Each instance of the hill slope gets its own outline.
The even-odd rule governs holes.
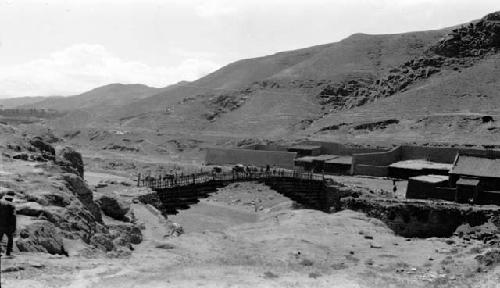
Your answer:
[[[228,65],[196,81],[174,85],[163,89],[135,86],[104,87],[69,99],[55,99],[50,108],[84,107],[83,111],[69,113],[66,117],[50,122],[53,126],[65,131],[85,128],[120,129],[134,132],[142,136],[198,139],[219,138],[229,139],[256,138],[276,139],[317,138],[346,141],[425,142],[447,141],[468,144],[493,144],[500,141],[498,122],[500,106],[499,84],[500,13],[493,13],[479,20],[449,29],[389,35],[355,34],[339,42],[238,61]]]
[[[208,135],[276,137],[289,135],[302,125],[301,121],[322,115],[322,106],[316,95],[328,84],[355,79],[371,81],[392,67],[422,53],[430,45],[446,34],[446,30],[389,35],[372,35],[356,34],[337,43],[318,46],[252,59],[238,61],[198,80],[132,103],[110,113],[112,119],[127,119],[126,127],[151,127],[155,129],[185,132],[189,130],[201,131]]]
[[[108,108],[111,106],[119,106],[127,104],[135,100],[142,99],[150,96],[163,90],[162,89],[149,87],[141,84],[111,84],[96,88],[82,94],[68,97],[47,98],[37,102],[25,106],[35,106],[38,108],[49,108],[61,111],[78,110],[84,110]]]

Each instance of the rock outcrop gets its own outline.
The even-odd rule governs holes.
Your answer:
[[[385,223],[397,234],[406,237],[417,237],[421,238],[434,237],[448,237],[452,236],[458,227],[463,224],[468,224],[471,226],[477,226],[485,223],[491,218],[498,217],[499,211],[496,209],[479,208],[481,207],[472,208],[469,206],[455,203],[428,201],[424,200],[420,201],[399,200],[395,199],[371,198],[362,197],[356,198],[348,197],[341,200],[342,208],[356,211],[363,212],[369,216],[379,219]]]
[[[490,14],[478,21],[464,25],[451,31],[447,36],[428,48],[425,53],[406,62],[399,66],[392,69],[377,79],[365,78],[353,79],[337,83],[331,83],[323,87],[317,97],[320,104],[329,106],[331,110],[342,110],[360,106],[379,98],[389,97],[416,83],[444,70],[458,70],[472,66],[478,61],[491,54],[496,53],[500,50],[500,11]]]
[[[39,163],[25,163],[14,159],[17,157],[6,157],[4,164],[4,169],[12,168],[17,173],[0,175],[4,188],[0,192],[15,194],[15,205],[20,220],[18,225],[19,237],[15,244],[21,252],[44,252],[54,254],[66,254],[63,243],[74,240],[86,245],[87,253],[116,252],[133,250],[132,245],[140,243],[142,237],[140,229],[133,223],[122,223],[127,227],[109,227],[103,222],[101,209],[94,199],[93,192],[82,178],[84,174],[84,168],[81,154],[69,147],[60,150],[55,158],[55,148],[39,137],[28,139],[16,139],[15,143],[8,144],[6,154],[14,153],[25,156],[16,158]],[[131,222],[131,218],[126,215],[130,207],[114,199],[118,208],[114,207],[107,202],[104,209],[117,218]]]
[[[83,179],[84,179],[84,165],[83,160],[81,154],[70,147],[65,147],[59,151],[57,155],[58,164],[63,167],[69,172],[75,173]]]
[[[455,29],[448,36],[432,47],[432,51],[439,55],[442,55],[446,57],[471,57],[480,56],[490,52],[496,52],[500,47],[500,12],[495,12],[488,15],[476,22],[472,22],[468,24]]]
[[[127,213],[128,213],[130,209],[130,205],[114,197],[106,196],[100,196],[96,201],[97,205],[98,204],[105,215],[113,218],[117,220],[124,220]]]
[[[53,223],[46,221],[38,221],[31,224],[19,231],[19,239],[16,240],[16,245],[20,252],[44,252],[52,254],[67,254],[64,248],[62,235]]]
[[[74,174],[64,173],[61,177],[66,181],[68,189],[71,191],[77,196],[80,201],[88,210],[94,217],[97,222],[102,222],[102,215],[98,205],[94,201],[93,197],[93,193],[88,186],[83,180],[82,178]]]

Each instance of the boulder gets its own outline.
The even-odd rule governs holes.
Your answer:
[[[136,245],[142,242],[143,238],[141,230],[138,225],[132,224],[122,224],[118,225],[109,225],[110,233],[114,239],[115,238],[113,242],[118,246],[128,246],[132,244]]]
[[[129,211],[130,209],[130,205],[113,197],[105,196],[100,196],[96,201],[97,203],[100,207],[104,214],[117,220],[123,220],[125,216]]]
[[[38,216],[43,215],[44,211],[43,206],[36,202],[27,202],[17,206],[16,209],[18,215],[22,215],[38,217]]]
[[[16,240],[16,245],[20,252],[43,252],[53,254],[61,254],[66,255],[63,243],[63,238],[60,232],[53,223],[46,221],[38,221],[28,225],[19,231],[20,238]]]
[[[164,236],[164,238],[171,237],[177,237],[183,234],[184,234],[184,230],[182,226],[180,224],[170,221],[167,222],[167,227],[168,231]]]
[[[115,245],[114,245],[112,237],[108,234],[101,233],[97,233],[92,236],[90,240],[90,244],[99,249],[107,252],[112,251],[115,249]]]
[[[67,172],[71,172],[75,173],[82,178],[84,178],[84,165],[83,160],[81,154],[70,147],[65,147],[59,151],[57,157],[59,165],[66,169]]]

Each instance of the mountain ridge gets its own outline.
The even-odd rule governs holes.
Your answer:
[[[499,13],[495,12],[475,21],[445,29],[394,34],[373,35],[357,33],[337,42],[236,61],[192,82],[180,83],[163,88],[138,88],[137,93],[121,92],[106,96],[106,106],[96,100],[103,88],[81,94],[96,106],[74,105],[85,112],[71,113],[50,123],[63,130],[75,130],[85,127],[117,128],[154,134],[185,135],[189,137],[209,137],[287,139],[316,137],[334,139],[338,137],[349,140],[377,138],[390,140],[395,137],[405,141],[438,139],[444,131],[429,120],[421,120],[426,113],[431,116],[437,113],[435,107],[441,107],[441,113],[454,113],[455,118],[435,120],[452,128],[456,117],[467,117],[467,112],[494,114],[500,105],[500,97],[494,88],[499,84],[495,77],[483,77],[489,81],[474,80],[473,76],[488,73],[499,76],[495,61],[500,45]],[[486,130],[474,136],[490,143],[498,137],[496,126],[483,127],[481,123],[472,124],[475,120],[465,121],[468,128]],[[354,127],[377,127],[379,119],[391,124],[385,128],[361,130]],[[450,142],[468,138],[460,136],[458,127],[449,137]],[[484,95],[475,107],[474,96],[469,95]],[[432,134],[425,131],[428,127],[441,132]],[[470,81],[466,86],[459,79]],[[464,97],[459,93],[462,86],[463,90]],[[329,129],[338,126],[343,129]],[[67,117],[72,117],[70,125]]]

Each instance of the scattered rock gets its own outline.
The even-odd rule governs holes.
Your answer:
[[[0,271],[3,273],[7,273],[20,271],[25,270],[25,267],[15,264],[17,265],[10,266],[5,268]]]
[[[475,257],[479,264],[486,267],[491,269],[492,268],[496,266],[500,263],[500,250],[496,249],[496,250],[489,251],[482,255],[479,255]]]
[[[169,232],[163,237],[177,237],[185,233],[183,228],[180,224],[173,222],[169,221],[168,223],[167,221],[167,227],[169,230]]]
[[[165,249],[170,250],[175,248],[175,246],[171,244],[167,243],[162,243],[155,245],[155,248],[161,249]]]
[[[114,245],[112,236],[108,234],[101,233],[97,233],[92,236],[90,240],[90,244],[99,249],[107,252],[111,251],[115,249],[115,245]]]
[[[100,188],[104,188],[108,186],[108,184],[106,183],[100,182],[94,187],[99,189]]]
[[[341,262],[342,263],[337,263],[330,266],[335,270],[342,270],[348,268],[348,267],[345,263]]]
[[[322,276],[320,273],[312,272],[308,274],[309,278],[313,278],[314,279],[318,278]]]
[[[122,246],[127,246],[127,247],[131,244],[136,245],[141,243],[143,239],[142,233],[140,227],[136,225],[132,224],[124,224],[120,225],[110,225],[109,228],[111,237],[115,238],[113,241],[115,245]]]
[[[301,265],[306,266],[313,266],[314,263],[312,263],[314,262],[308,259],[303,259],[300,263]]]
[[[279,276],[269,271],[268,271],[264,273],[263,276],[266,279],[274,279],[279,277]]]

